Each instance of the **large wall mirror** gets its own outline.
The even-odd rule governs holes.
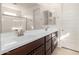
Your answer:
[[[45,26],[46,25],[54,25],[55,23],[55,17],[53,15],[55,14],[51,11],[53,11],[53,7],[52,9],[47,9],[47,7],[40,4],[34,3],[3,3],[1,7],[2,11],[2,16],[1,14],[2,18],[2,33],[13,32],[14,29],[18,29],[21,28],[25,31],[27,31],[35,29],[39,29]]]

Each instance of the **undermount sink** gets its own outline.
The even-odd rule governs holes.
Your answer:
[[[8,45],[10,47],[17,43],[17,41],[12,42],[8,43],[2,45],[1,50],[4,50],[8,48]]]

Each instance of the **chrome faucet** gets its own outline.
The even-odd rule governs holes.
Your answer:
[[[47,31],[49,27],[47,25],[45,28],[45,31]]]
[[[24,34],[24,33],[23,29],[18,29],[17,34],[19,36],[23,36]]]
[[[23,36],[24,34],[24,30],[21,28],[14,28],[12,29],[16,32],[17,36]]]

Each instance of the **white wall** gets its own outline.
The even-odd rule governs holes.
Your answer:
[[[77,4],[64,4],[63,7],[63,23],[64,27],[63,25],[64,31],[66,28],[66,31],[73,32],[78,32],[78,28],[79,30],[78,26],[77,26],[79,22],[78,23],[79,15],[78,17],[79,13],[79,8],[78,7],[79,5]],[[67,24],[68,24],[68,25],[67,26]],[[68,28],[68,29],[67,30],[67,28]]]
[[[64,31],[63,31],[63,35],[65,35],[68,34],[66,38],[62,39],[62,41],[61,41],[61,46],[67,47],[68,48],[79,51],[79,48],[78,45],[79,45],[79,4],[76,3],[72,3],[70,4],[70,3],[63,4],[63,19],[62,22],[63,22],[63,29]],[[68,33],[69,33],[69,34]]]

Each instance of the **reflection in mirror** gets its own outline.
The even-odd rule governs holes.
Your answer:
[[[13,3],[3,3],[2,6],[2,32],[4,33],[9,32],[13,32],[12,28],[21,28],[24,30],[22,31],[27,31],[35,29],[40,29],[45,26],[48,25],[54,25],[55,24],[55,20],[57,18],[53,16],[53,12],[49,11],[51,10],[45,9],[46,6],[41,7],[43,6],[42,5],[35,3],[15,3],[17,4]],[[52,7],[51,9],[53,10]],[[43,10],[44,9],[46,10]]]
[[[30,30],[28,29],[29,28],[29,26],[28,27],[26,23],[29,23],[30,21],[28,20],[28,17],[29,19],[33,19],[32,13],[29,7],[29,9],[27,5],[24,5],[24,4],[19,4],[17,3],[17,4],[11,4],[11,3],[9,4],[7,3],[2,4],[2,31],[4,34],[5,32],[13,32],[13,30],[12,30],[13,28],[18,28],[19,31],[19,28],[22,28],[23,29],[23,31],[26,31],[27,29]],[[30,24],[28,24],[28,25],[30,25]],[[28,8],[28,9],[27,8]]]
[[[55,7],[56,7],[56,4],[52,4],[46,3],[47,4],[43,3],[44,4],[40,3],[33,11],[34,21],[33,19],[34,23],[34,28],[37,29],[41,29],[43,26],[44,28],[49,25],[51,26],[56,25],[56,13],[57,11]],[[52,7],[51,8],[51,6],[52,6]]]

